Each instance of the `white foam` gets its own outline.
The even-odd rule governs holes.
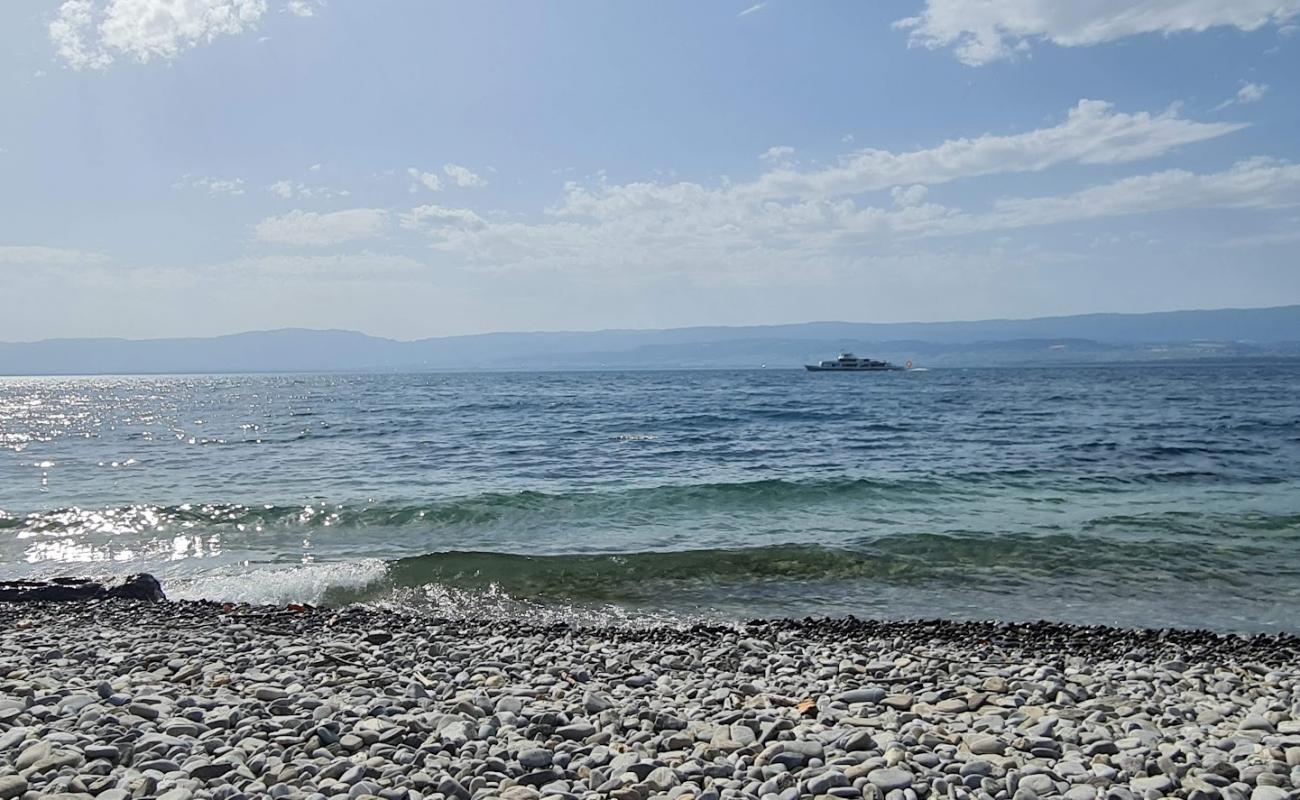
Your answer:
[[[219,569],[196,576],[171,578],[164,581],[164,591],[170,599],[207,600],[256,604],[280,605],[294,602],[318,605],[330,589],[361,589],[382,580],[387,574],[386,564],[377,558],[352,562],[320,563],[290,566],[238,567],[238,572]]]

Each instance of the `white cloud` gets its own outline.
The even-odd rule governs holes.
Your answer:
[[[388,212],[381,209],[360,208],[327,213],[308,212],[296,209],[284,215],[266,218],[254,226],[255,235],[261,241],[278,244],[315,247],[329,246],[361,239],[373,238],[382,234],[388,227]]]
[[[446,175],[459,187],[467,188],[472,187],[481,187],[487,185],[487,181],[466,167],[449,163],[444,165],[443,170]]]
[[[1239,89],[1236,98],[1236,102],[1240,104],[1247,104],[1256,102],[1262,99],[1268,90],[1269,86],[1252,83],[1247,83]]]
[[[244,182],[241,178],[223,179],[200,176],[196,177],[185,175],[180,180],[173,184],[173,188],[179,189],[190,188],[202,190],[211,195],[226,195],[239,196],[245,194]]]
[[[1033,41],[1044,40],[1066,47],[1093,45],[1141,34],[1170,34],[1201,31],[1224,26],[1251,32],[1269,24],[1280,25],[1300,15],[1300,0],[1088,0],[1084,2],[1064,2],[1060,0],[928,0],[920,15],[898,21],[895,26],[910,30],[910,43],[932,49],[952,47],[961,62],[974,66],[1012,57],[1016,52],[1027,50]]]
[[[761,2],[750,6],[738,13],[737,17],[744,17],[762,10],[767,6],[767,2]]]
[[[87,264],[98,264],[108,261],[108,257],[103,253],[83,251],[75,249],[28,245],[0,245],[0,265],[21,266],[75,266]]]
[[[1212,109],[1218,111],[1233,105],[1242,105],[1254,103],[1262,100],[1270,87],[1266,85],[1244,82],[1235,96],[1224,101]]]
[[[350,190],[319,186],[309,186],[300,182],[284,179],[265,186],[268,191],[284,199],[327,199],[350,196]]]
[[[904,208],[920,205],[925,199],[928,193],[928,188],[921,184],[916,184],[909,187],[896,186],[891,189],[891,198],[896,206]]]
[[[1300,166],[1260,159],[1243,162],[1227,170],[1208,174],[1169,170],[1120,180],[1065,195],[1003,199],[987,211],[972,213],[928,203],[916,192],[894,207],[860,206],[849,200],[781,203],[742,203],[725,193],[666,186],[655,192],[642,185],[604,187],[610,197],[650,192],[662,200],[653,210],[635,202],[608,207],[602,217],[536,223],[487,221],[468,209],[423,207],[403,216],[402,226],[426,233],[435,249],[454,254],[459,261],[488,270],[554,270],[592,275],[614,272],[641,276],[679,274],[721,281],[749,280],[758,275],[794,275],[838,269],[893,253],[915,252],[915,242],[1133,215],[1204,208],[1270,210],[1300,206]],[[584,203],[582,192],[570,186],[569,197]]]
[[[916,240],[990,233],[1105,218],[1200,208],[1274,210],[1300,205],[1300,165],[1254,158],[1217,173],[1199,174],[1183,170],[1167,170],[1118,180],[1064,195],[1001,199],[985,210],[968,211],[927,202],[928,189],[922,184],[892,186],[883,205],[862,204],[847,194],[775,198],[753,190],[764,178],[748,184],[710,188],[695,183],[567,184],[562,202],[548,211],[552,221],[536,223],[488,220],[469,210],[426,205],[401,216],[402,227],[425,234],[434,249],[454,253],[460,261],[487,269],[551,269],[595,274],[630,269],[640,274],[692,273],[701,269],[739,275],[758,270],[791,274],[877,256]]]
[[[1071,214],[1086,219],[1103,207],[1127,214],[1118,199],[1126,191],[1155,190],[1154,182],[1118,188],[1110,198],[1097,194],[1055,199],[1062,207],[1050,208],[1052,200],[1007,202],[979,215],[927,202],[929,185],[992,175],[1045,170],[1062,164],[1115,165],[1163,155],[1182,145],[1228,134],[1242,125],[1188,121],[1172,110],[1157,114],[1119,112],[1105,102],[1081,101],[1060,124],[1023,133],[950,140],[924,150],[899,153],[866,149],[845,156],[833,167],[805,171],[784,163],[745,183],[725,181],[714,187],[683,181],[610,184],[601,175],[586,183],[568,182],[561,201],[546,211],[552,221],[539,223],[486,220],[467,209],[426,206],[402,216],[402,227],[428,235],[432,246],[485,268],[536,268],[598,271],[619,265],[660,272],[710,265],[726,270],[811,268],[815,260],[861,257],[860,247],[887,248],[906,240],[1050,223]],[[1213,182],[1198,187],[1193,180],[1179,188],[1188,204],[1213,189]],[[883,205],[863,204],[864,195],[887,191]]]
[[[773,161],[778,161],[787,159],[796,152],[795,148],[788,146],[772,146],[759,156],[760,160]]]
[[[995,203],[992,211],[980,214],[949,214],[920,229],[921,234],[947,235],[1067,223],[1099,218],[1199,208],[1236,209],[1280,209],[1300,205],[1300,166],[1263,158],[1244,160],[1226,170],[1217,173],[1199,174],[1177,169],[1126,178],[1063,196],[1003,199]]]
[[[307,18],[315,16],[315,8],[316,4],[307,0],[290,0],[285,7],[285,11],[295,16],[300,17]]]
[[[75,69],[104,69],[120,55],[145,64],[155,59],[171,60],[185,50],[211,41],[220,36],[237,34],[254,28],[267,9],[266,0],[65,0],[49,25],[48,32],[59,56]]]
[[[767,198],[836,196],[885,189],[895,185],[922,183],[927,185],[998,173],[1035,172],[1066,163],[1097,164],[1119,164],[1160,156],[1179,146],[1222,136],[1246,127],[1237,123],[1204,123],[1180,118],[1174,109],[1157,114],[1117,112],[1109,102],[1081,100],[1060,124],[1023,133],[948,140],[933,148],[901,153],[873,149],[861,150],[842,158],[838,165],[810,173],[782,167],[737,190]]]
[[[457,209],[434,205],[426,205],[414,208],[400,217],[400,223],[403,228],[414,230],[443,230],[451,228],[465,230],[481,229],[486,226],[485,220],[474,212],[466,209]]]
[[[412,193],[418,192],[421,186],[430,191],[438,191],[442,189],[442,185],[441,180],[437,174],[432,172],[425,172],[413,167],[408,167],[407,172],[412,181],[408,189]]]

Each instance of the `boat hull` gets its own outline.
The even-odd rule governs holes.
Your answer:
[[[881,372],[906,371],[905,367],[892,365],[884,366],[862,367],[826,367],[818,365],[804,365],[806,370],[812,372]]]

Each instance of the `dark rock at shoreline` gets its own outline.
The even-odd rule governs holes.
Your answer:
[[[46,581],[17,580],[0,582],[0,601],[18,602],[80,601],[103,599],[124,599],[154,602],[166,600],[161,584],[153,575],[141,573],[117,581],[101,582],[85,578],[56,578]]]

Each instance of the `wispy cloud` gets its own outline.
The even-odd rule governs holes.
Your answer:
[[[108,256],[103,253],[64,248],[30,245],[0,245],[0,265],[15,266],[74,266],[86,264],[97,264],[109,261]]]
[[[1236,95],[1215,106],[1213,110],[1218,111],[1233,105],[1244,105],[1254,103],[1263,99],[1269,89],[1269,85],[1245,82],[1238,91]]]
[[[408,188],[411,193],[417,193],[421,187],[430,191],[440,191],[442,188],[442,182],[440,178],[436,173],[423,171],[415,167],[408,167],[407,173],[411,181]]]
[[[223,179],[199,176],[184,175],[176,182],[171,185],[176,189],[196,189],[204,191],[211,195],[225,195],[237,196],[245,194],[244,182],[241,178]]]
[[[317,4],[307,0],[290,0],[285,7],[286,12],[298,17],[302,17],[306,18],[315,16],[315,9]]]
[[[487,181],[483,178],[466,167],[460,165],[448,163],[444,165],[443,171],[458,187],[467,188],[482,187],[487,185]]]
[[[750,6],[738,13],[737,17],[744,17],[758,12],[762,10],[767,6],[767,2],[761,2]]]
[[[556,269],[596,273],[612,263],[652,273],[694,270],[805,269],[907,242],[1061,224],[1092,219],[1193,208],[1279,209],[1300,203],[1300,167],[1265,159],[1247,160],[1224,172],[1203,175],[1176,169],[1135,176],[1068,194],[1004,199],[983,210],[951,207],[930,200],[932,186],[995,175],[1042,171],[1062,165],[1117,165],[1161,156],[1182,145],[1225,135],[1243,126],[1181,119],[1175,111],[1124,113],[1103,102],[1081,101],[1060,124],[1016,134],[953,139],[926,149],[903,152],[863,150],[844,156],[835,167],[804,170],[780,161],[752,181],[707,186],[691,182],[644,182],[611,185],[602,177],[566,184],[562,201],[547,210],[550,221],[531,223],[481,215],[467,208],[422,206],[400,216],[401,228],[425,235],[433,248],[487,269]],[[870,200],[871,192],[887,192],[879,201]]]
[[[284,179],[265,186],[267,191],[285,199],[327,199],[351,196],[351,192],[347,189],[340,189],[324,186],[310,186],[306,184],[288,179]]]
[[[1063,163],[1120,164],[1158,156],[1183,145],[1220,137],[1246,127],[1239,123],[1194,121],[1180,117],[1174,109],[1154,114],[1147,112],[1128,113],[1117,111],[1109,102],[1081,99],[1060,124],[1017,134],[951,139],[932,148],[899,153],[868,148],[842,157],[837,165],[814,171],[801,171],[786,167],[775,169],[752,183],[734,190],[766,198],[796,197],[811,198],[885,189],[895,185],[944,183],[965,178],[1002,173],[1037,172]]]
[[[381,209],[359,208],[327,213],[319,213],[296,209],[284,215],[266,218],[254,226],[254,232],[258,240],[268,243],[308,247],[322,247],[336,245],[356,240],[374,238],[382,234],[388,227],[388,211]]]
[[[1030,49],[1033,42],[1044,40],[1063,47],[1089,46],[1145,33],[1168,34],[1203,31],[1217,27],[1232,27],[1249,32],[1268,25],[1281,25],[1300,16],[1300,0],[1161,0],[1157,2],[1133,2],[1129,0],[1096,0],[1082,4],[1057,0],[928,0],[921,14],[898,21],[894,26],[910,31],[911,44],[934,49],[951,47],[960,61],[975,67],[1008,58]]]

